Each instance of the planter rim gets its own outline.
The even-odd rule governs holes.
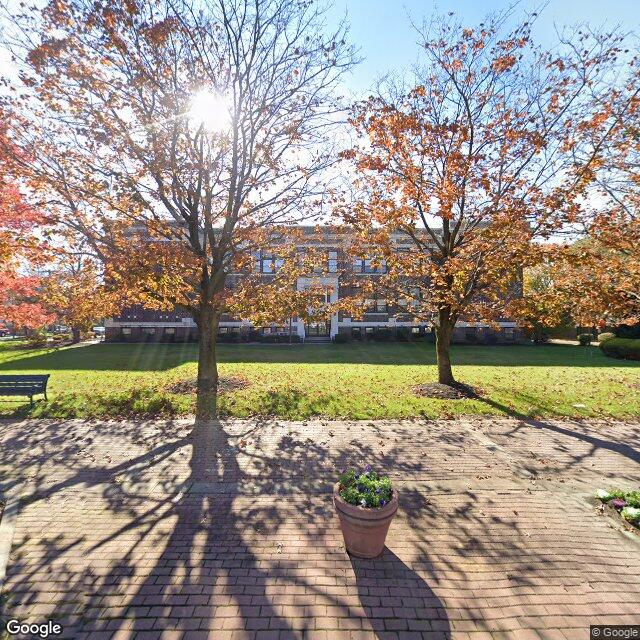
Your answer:
[[[350,516],[363,520],[373,521],[380,520],[384,520],[388,518],[396,512],[398,508],[398,495],[396,489],[392,489],[392,497],[388,504],[378,509],[369,508],[351,504],[346,502],[340,495],[339,490],[340,484],[338,481],[334,486],[333,496],[334,504],[337,510]]]

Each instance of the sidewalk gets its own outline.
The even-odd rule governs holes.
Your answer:
[[[0,495],[8,496],[8,506],[19,503],[4,590],[5,605],[0,618],[34,622],[59,621],[67,638],[320,638],[324,639],[495,638],[589,638],[589,624],[640,624],[640,536],[626,531],[616,520],[598,514],[592,492],[602,486],[640,487],[640,423],[531,421],[471,418],[451,421],[361,422],[228,422],[215,435],[183,421],[139,423],[60,421],[0,422]],[[329,494],[338,469],[351,465],[371,465],[390,474],[399,491],[401,506],[381,558],[366,561],[350,558],[345,552]]]

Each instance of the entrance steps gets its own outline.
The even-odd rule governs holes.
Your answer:
[[[305,343],[331,343],[331,338],[328,336],[306,336],[305,339]]]

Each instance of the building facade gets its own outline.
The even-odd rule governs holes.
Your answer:
[[[410,304],[405,299],[394,302],[380,298],[373,301],[362,317],[354,318],[342,313],[315,314],[312,321],[292,316],[285,325],[273,324],[257,327],[246,320],[223,315],[219,325],[218,340],[222,342],[322,342],[346,340],[411,340],[418,339],[435,340],[432,323],[417,321],[411,314]],[[325,304],[338,302],[342,298],[349,296],[360,278],[375,279],[385,272],[385,265],[372,259],[347,257],[344,232],[330,227],[319,229],[310,227],[301,229],[301,238],[297,244],[299,251],[311,250],[324,256],[324,263],[315,274],[298,278],[296,285],[298,290],[321,285],[325,292],[325,299],[318,302],[320,308]],[[108,319],[105,323],[107,342],[194,342],[198,340],[198,329],[192,317],[182,311],[154,311],[138,305],[123,310],[120,316]],[[515,322],[505,318],[499,321],[498,328],[480,323],[457,322],[452,340],[457,343],[480,344],[515,344],[525,338]],[[254,253],[255,268],[267,282],[279,268],[279,259],[270,251]],[[398,235],[394,240],[399,250],[412,249],[411,240]],[[516,285],[514,295],[520,291]]]

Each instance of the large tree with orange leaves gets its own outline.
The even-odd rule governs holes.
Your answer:
[[[610,324],[621,321],[631,323],[640,321],[640,97],[637,93],[637,88],[640,84],[640,53],[631,62],[631,72],[626,89],[633,96],[628,101],[622,93],[615,106],[616,113],[625,123],[609,146],[609,153],[597,173],[597,197],[583,220],[585,236],[591,241],[585,244],[581,258],[583,264],[590,262],[592,266],[590,282],[585,278],[575,278],[584,283],[583,291],[589,291],[590,304],[600,315],[600,320]],[[578,300],[584,300],[586,296],[578,296]]]
[[[326,186],[320,175],[334,160],[325,143],[337,117],[334,90],[342,73],[354,63],[352,48],[345,42],[345,26],[330,34],[323,33],[323,10],[309,0],[226,0],[138,2],[134,0],[50,0],[42,10],[27,8],[19,15],[8,16],[7,42],[21,68],[26,104],[15,105],[23,114],[33,114],[15,135],[27,139],[36,134],[35,146],[42,150],[31,165],[34,188],[54,195],[48,200],[66,224],[85,235],[97,253],[108,259],[111,282],[128,285],[159,304],[179,303],[193,314],[200,333],[196,415],[201,420],[215,416],[218,379],[215,340],[219,318],[226,308],[228,275],[262,241],[264,230],[300,219]],[[183,273],[167,273],[161,265],[184,265]],[[127,269],[131,264],[140,267],[139,277]]]
[[[416,317],[435,323],[439,382],[454,385],[449,346],[457,320],[494,321],[504,313],[508,299],[517,294],[521,268],[539,258],[535,239],[548,238],[579,217],[583,197],[601,163],[607,142],[621,126],[626,111],[615,112],[611,103],[628,104],[639,89],[614,95],[608,81],[620,51],[620,37],[575,33],[572,42],[545,53],[532,44],[529,22],[523,22],[505,34],[505,16],[497,15],[474,29],[461,27],[451,19],[437,19],[420,32],[425,58],[410,88],[391,83],[376,96],[355,106],[352,121],[363,142],[343,156],[352,162],[357,176],[354,202],[345,207],[344,219],[356,227],[373,254],[386,261],[386,271],[377,284],[390,295],[411,300]],[[392,237],[399,232],[412,240],[412,251],[397,252]]]
[[[624,125],[616,128],[603,147],[602,160],[596,167],[595,174],[596,180],[573,228],[574,241],[563,245],[548,246],[545,252],[547,267],[546,274],[547,286],[538,291],[531,287],[526,291],[524,298],[515,305],[517,316],[550,326],[558,321],[558,313],[571,317],[575,324],[583,326],[609,326],[621,323],[634,323],[640,320],[640,99],[636,93],[640,78],[639,60],[636,55],[629,63],[630,74],[624,91],[615,92],[612,110]]]

